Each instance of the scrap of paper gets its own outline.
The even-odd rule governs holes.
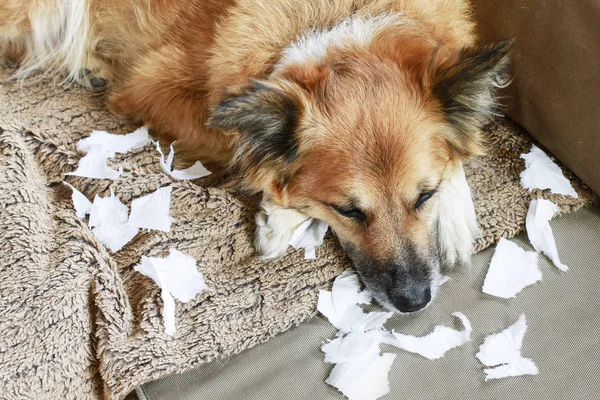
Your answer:
[[[578,199],[578,195],[567,178],[563,174],[561,168],[555,163],[540,149],[536,146],[532,145],[530,152],[526,154],[521,154],[521,158],[525,160],[525,170],[521,172],[520,178],[522,186],[530,191],[534,189],[548,189],[555,194],[560,194],[573,197]]]
[[[164,172],[173,177],[180,180],[191,180],[201,178],[207,176],[212,173],[204,167],[200,161],[196,161],[193,165],[186,169],[182,170],[172,170],[172,165],[174,157],[174,153],[173,144],[170,145],[170,151],[166,159],[166,161],[160,146],[160,142],[156,142],[157,150],[160,154],[160,158],[159,162]]]
[[[466,316],[459,312],[454,312],[452,315],[460,320],[465,329],[460,331],[441,325],[436,326],[432,332],[424,336],[418,337],[392,332],[384,342],[407,351],[419,354],[428,359],[433,360],[443,357],[447,351],[460,346],[469,341],[472,328],[470,323]]]
[[[335,365],[325,382],[335,387],[342,393],[351,400],[375,400],[389,393],[389,385],[388,374],[396,355],[391,353],[385,353],[379,356],[379,348],[367,352],[360,357],[344,362]]]
[[[485,380],[524,375],[538,375],[538,370],[534,362],[530,359],[521,356],[521,351],[522,343],[527,327],[525,314],[521,314],[517,322],[499,333],[490,335],[486,337],[476,356],[484,365],[492,368],[483,369],[486,375]]]
[[[305,249],[305,259],[315,259],[316,257],[315,248],[323,243],[324,238],[328,228],[328,224],[322,221],[314,219],[309,219],[300,225],[293,233],[289,243],[292,246],[296,249],[303,248]]]
[[[107,165],[107,160],[115,156],[114,152],[105,149],[101,147],[92,147],[86,155],[80,159],[76,171],[65,173],[65,175],[77,176],[96,179],[116,179],[123,172],[121,167],[118,171],[111,168]]]
[[[93,131],[89,137],[80,140],[76,147],[87,154],[79,160],[78,166],[76,170],[65,174],[96,179],[116,179],[123,171],[121,167],[118,171],[111,168],[107,165],[107,160],[115,156],[116,153],[125,153],[133,149],[142,147],[151,142],[148,133],[147,128],[143,127],[127,135],[117,135],[102,131]]]
[[[174,298],[184,302],[188,302],[196,297],[197,294],[208,289],[202,274],[197,270],[196,261],[193,257],[184,254],[172,248],[168,257],[164,258],[148,257],[142,256],[141,263],[136,266],[135,270],[152,279],[161,288],[161,297],[163,301],[163,316],[165,331],[168,335],[172,335],[176,332],[175,317],[175,305]]]
[[[498,243],[483,284],[482,290],[484,293],[503,298],[512,298],[524,288],[537,282],[542,279],[542,274],[538,267],[538,254],[535,252],[525,251],[516,244],[502,237]]]
[[[96,195],[89,211],[90,216],[88,224],[92,229],[92,233],[97,237],[100,242],[106,246],[113,252],[119,251],[123,246],[133,239],[139,231],[138,227],[131,226],[128,222],[128,209],[111,190],[111,195],[103,198]]]
[[[133,200],[131,207],[131,213],[129,219],[129,224],[138,228],[160,230],[165,232],[169,232],[173,218],[169,215],[170,209],[170,203],[172,186],[161,188],[150,194]]]
[[[542,253],[548,256],[552,261],[556,267],[562,271],[567,271],[568,267],[560,261],[556,244],[549,222],[552,218],[559,210],[558,206],[548,200],[542,199],[537,200],[532,200],[529,207],[526,219],[526,229],[529,240],[532,245],[538,253]]]
[[[345,271],[335,279],[331,291],[320,290],[318,299],[317,310],[323,314],[329,321],[333,325],[342,332],[359,331],[366,331],[376,329],[380,329],[383,325],[393,314],[392,312],[377,312],[365,313],[358,304],[368,304],[372,301],[372,297],[369,291],[365,290],[361,290],[358,276],[350,271]]]
[[[68,183],[63,181],[63,183],[72,189],[72,200],[74,208],[76,212],[77,217],[83,219],[88,214],[89,214],[92,206],[92,202],[90,202],[88,198],[80,192],[74,187]]]
[[[84,152],[89,152],[95,148],[102,148],[110,152],[123,154],[135,149],[143,147],[152,141],[149,136],[147,127],[141,127],[133,132],[125,135],[111,134],[105,131],[93,131],[90,136],[82,139],[78,142],[77,147],[80,150]]]

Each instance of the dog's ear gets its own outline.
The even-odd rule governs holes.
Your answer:
[[[499,111],[499,104],[496,97],[497,89],[507,86],[509,82],[507,72],[510,54],[514,45],[514,39],[503,41],[473,48],[465,49],[459,53],[458,58],[446,58],[436,70],[432,79],[432,92],[441,103],[444,115],[451,128],[447,134],[447,139],[452,149],[462,160],[471,156],[483,153],[483,142],[480,129],[493,118]]]
[[[304,108],[302,100],[297,89],[291,84],[255,81],[229,92],[211,114],[208,125],[214,128],[237,132],[239,136],[235,141],[235,151],[232,166],[242,177],[264,190],[266,185],[284,184],[294,170],[293,166],[298,157],[299,146],[298,131]]]

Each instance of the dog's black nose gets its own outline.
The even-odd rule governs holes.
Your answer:
[[[429,285],[415,285],[398,292],[392,294],[390,298],[394,306],[401,312],[415,312],[425,307],[431,300],[431,291]]]

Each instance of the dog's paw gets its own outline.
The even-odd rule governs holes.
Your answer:
[[[101,64],[95,58],[88,56],[82,68],[80,69],[78,74],[74,77],[74,81],[81,86],[87,88],[96,90],[105,88],[108,83],[108,79]]]
[[[442,268],[448,268],[458,265],[470,265],[474,239],[480,233],[470,190],[462,165],[450,180],[445,183],[440,192],[439,205],[439,211],[437,223],[437,243]]]
[[[263,211],[259,212],[255,218],[256,222],[255,245],[256,250],[262,259],[268,259],[279,258],[285,254],[294,231],[305,221],[310,218],[292,209],[283,208],[267,201],[262,203]]]

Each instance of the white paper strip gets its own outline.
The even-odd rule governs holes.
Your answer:
[[[538,200],[532,200],[529,207],[526,219],[526,230],[530,242],[537,252],[545,254],[550,258],[556,267],[562,271],[567,271],[568,267],[560,261],[556,244],[551,227],[549,223],[552,218],[559,210],[557,206],[549,200],[540,199]]]

